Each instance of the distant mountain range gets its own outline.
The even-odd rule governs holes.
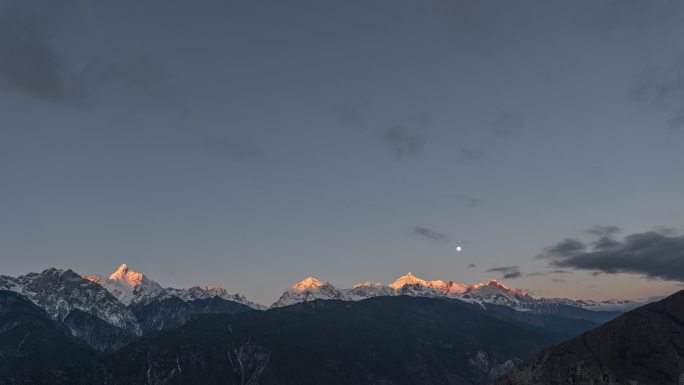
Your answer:
[[[0,276],[0,384],[275,384],[483,384],[501,376],[496,385],[547,384],[572,375],[581,383],[597,375],[613,380],[593,384],[645,384],[672,383],[666,374],[683,368],[681,353],[682,293],[623,315],[613,309],[636,306],[639,302],[605,302],[536,298],[522,290],[509,288],[494,280],[484,284],[465,285],[453,282],[423,280],[409,273],[387,285],[363,283],[345,290],[311,277],[293,285],[268,309],[218,287],[197,286],[187,289],[166,288],[123,264],[108,277],[82,275],[70,270],[50,269],[17,277]],[[566,340],[570,341],[553,347],[534,358],[543,349]],[[640,370],[639,360],[647,365]]]
[[[50,269],[17,277],[0,276],[0,383],[118,383],[179,384],[183,383],[272,384],[344,384],[343,378],[357,378],[359,383],[481,384],[506,373],[547,346],[578,335],[622,314],[614,309],[636,306],[639,302],[605,302],[536,298],[523,290],[512,289],[494,280],[481,284],[467,285],[451,282],[422,280],[409,273],[387,285],[363,283],[345,290],[311,277],[292,285],[269,309],[218,287],[198,286],[187,289],[166,288],[124,264],[108,277],[82,275],[70,270]]]
[[[213,287],[195,287],[188,289],[164,289],[157,283],[143,275],[132,270],[125,263],[107,278],[81,275],[69,270],[48,269],[40,273],[31,273],[17,277],[0,276],[0,290],[13,291],[25,297],[42,309],[54,320],[66,326],[74,336],[81,338],[93,348],[103,351],[115,350],[143,334],[175,327],[185,322],[195,313],[233,313],[265,308],[247,300],[244,296],[227,293],[225,289]]]
[[[31,273],[18,277],[0,276],[0,290],[9,290],[21,294],[46,311],[50,317],[66,326],[74,336],[81,338],[92,347],[102,351],[116,350],[143,334],[176,327],[188,321],[196,313],[236,313],[254,310],[266,310],[265,306],[250,301],[242,295],[229,293],[222,287],[198,286],[187,289],[165,288],[150,278],[123,264],[107,277],[79,274],[70,270],[48,269],[40,273]],[[365,282],[348,289],[341,289],[312,277],[307,278],[295,284],[270,306],[276,308],[314,300],[330,300],[357,301],[373,297],[406,296],[456,299],[481,306],[502,305],[520,311],[542,314],[560,315],[566,318],[583,319],[601,323],[618,316],[622,310],[640,305],[635,301],[595,301],[537,298],[522,290],[509,288],[494,280],[481,284],[466,285],[450,281],[431,281],[420,279],[409,272],[388,285]]]
[[[536,298],[524,290],[509,288],[496,280],[469,285],[449,281],[447,282],[439,280],[430,281],[419,278],[409,272],[388,285],[366,282],[358,284],[348,289],[341,289],[313,277],[309,277],[295,284],[270,306],[273,308],[292,305],[296,303],[321,299],[326,300],[332,299],[348,301],[356,301],[372,297],[404,295],[422,297],[458,299],[465,302],[475,303],[484,307],[489,304],[503,305],[522,311],[527,311],[539,314],[547,314],[564,313],[567,317],[575,313],[575,318],[589,318],[602,322],[612,318],[621,312],[635,308],[646,303],[645,301],[617,300],[600,301],[586,300],[575,300],[563,298]],[[599,315],[585,312],[583,310],[599,311]]]

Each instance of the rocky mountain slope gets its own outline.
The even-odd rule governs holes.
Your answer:
[[[21,294],[46,311],[51,318],[68,326],[73,335],[80,337],[92,346],[102,350],[114,350],[141,334],[141,329],[135,316],[130,310],[102,286],[82,277],[71,270],[61,270],[52,268],[39,273],[31,273],[14,278],[5,276],[1,277],[0,288],[6,288]]]
[[[7,290],[20,294],[47,312],[50,317],[61,325],[66,326],[73,336],[78,337],[97,350],[106,351],[116,350],[144,333],[176,327],[190,319],[193,313],[235,313],[265,308],[238,294],[230,294],[223,288],[199,286],[188,289],[163,288],[156,282],[123,264],[107,278],[78,274],[70,270],[48,269],[40,273],[31,273],[17,277],[0,276],[0,290]]]
[[[570,384],[613,385],[647,385],[680,384],[684,383],[684,291],[681,291],[658,302],[649,304],[627,313],[597,328],[557,346],[551,347],[502,378],[494,382],[495,385],[524,385]]]

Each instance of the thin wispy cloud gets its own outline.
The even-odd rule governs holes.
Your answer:
[[[496,116],[490,126],[490,130],[495,136],[502,137],[511,137],[520,133],[520,131],[525,127],[525,118],[522,113],[515,111],[503,111]]]
[[[387,129],[383,136],[384,141],[388,149],[395,158],[399,160],[405,159],[418,156],[423,152],[425,144],[425,138],[421,135],[417,133],[411,133],[404,127],[397,125]]]
[[[622,231],[619,227],[612,225],[599,225],[583,230],[584,233],[600,237],[610,237]]]
[[[669,127],[673,129],[681,129],[684,125],[684,54],[680,54],[672,63],[664,67],[654,67],[643,70],[637,75],[634,86],[631,92],[631,96],[633,100],[642,105],[652,109],[666,114]]]
[[[488,269],[487,272],[497,272],[502,274],[502,278],[505,279],[513,279],[520,278],[522,275],[518,266],[507,266],[503,267],[499,267]]]
[[[450,242],[450,237],[444,234],[434,230],[423,227],[417,226],[413,228],[413,233],[421,236],[436,242],[445,243]]]
[[[589,1],[575,2],[580,16],[578,20],[582,25],[587,26],[589,30],[603,36],[611,36],[623,33],[637,34],[659,29],[665,31],[681,26],[683,3],[676,0],[666,0],[653,2],[636,0],[609,0],[605,1]]]
[[[331,114],[333,118],[344,125],[352,127],[362,128],[366,128],[366,120],[363,114],[360,109],[350,103],[340,103],[342,104],[337,104],[331,107]]]
[[[180,88],[173,82],[162,64],[147,50],[137,45],[129,45],[122,49],[103,49],[97,52],[91,47],[82,47],[78,57],[65,55],[55,44],[55,27],[66,22],[57,15],[68,14],[73,18],[88,17],[79,3],[67,1],[59,5],[74,8],[72,12],[57,12],[49,1],[8,1],[0,3],[0,92],[14,93],[45,102],[85,105],[91,104],[103,89],[123,89],[128,99],[132,96],[157,101],[177,100],[181,93]]]
[[[480,199],[477,198],[469,195],[463,194],[458,194],[456,199],[462,200],[465,204],[466,207],[472,208],[477,206],[481,203]]]
[[[67,65],[64,59],[51,43],[50,38],[52,23],[44,13],[39,13],[31,2],[8,1],[0,3],[0,90],[6,92],[14,92],[28,97],[50,102],[74,102],[80,100],[83,96],[84,91],[80,73]]]
[[[463,165],[471,165],[480,162],[484,161],[488,157],[486,151],[479,149],[473,149],[461,148],[457,155],[457,163]]]

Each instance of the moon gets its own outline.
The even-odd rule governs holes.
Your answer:
[[[462,250],[461,246],[457,246],[456,249],[456,251],[460,252]]]

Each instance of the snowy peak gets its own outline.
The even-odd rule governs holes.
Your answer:
[[[480,283],[472,285],[466,292],[476,293],[484,295],[502,294],[516,296],[529,297],[529,295],[526,291],[518,289],[513,289],[509,288],[496,280],[491,280],[487,283]]]
[[[149,278],[143,274],[132,270],[128,265],[124,263],[117,268],[107,279],[103,279],[96,277],[85,276],[86,279],[99,283],[117,298],[121,302],[127,306],[135,304],[147,303],[151,301],[173,297],[177,297],[185,302],[219,297],[231,301],[243,304],[258,310],[264,310],[265,306],[249,301],[244,295],[228,293],[226,289],[222,287],[207,285],[193,287],[188,289],[164,288],[158,283]]]
[[[291,286],[289,290],[282,294],[280,298],[270,307],[274,308],[291,305],[295,303],[310,301],[321,299],[327,299],[350,300],[350,299],[345,290],[340,290],[327,282],[323,282],[313,277],[308,277],[303,280]]]
[[[442,291],[448,284],[448,283],[441,280],[428,281],[417,277],[410,272],[407,273],[407,274],[397,279],[388,286],[391,288],[397,290],[399,290],[406,286],[422,286]]]
[[[117,270],[112,273],[108,278],[110,280],[114,280],[124,282],[129,285],[134,286],[140,284],[142,281],[143,275],[132,270],[124,263],[119,266]]]
[[[450,296],[459,295],[467,291],[470,286],[450,281],[446,282],[441,280],[437,280],[429,281],[418,278],[409,271],[407,274],[397,279],[388,286],[391,288],[397,290],[400,294],[413,295],[421,295],[422,292],[425,295],[437,295],[437,293]]]
[[[142,274],[130,269],[128,265],[124,263],[113,273],[105,280],[103,280],[99,283],[103,286],[118,299],[126,305],[139,302],[146,298],[154,297],[164,293],[162,287],[156,282],[148,278]]]
[[[291,289],[299,291],[314,290],[319,289],[323,287],[327,284],[329,285],[327,282],[325,283],[313,277],[308,277],[303,280],[291,286]]]
[[[156,289],[161,289],[161,286],[157,283],[149,279],[144,275],[133,270],[129,268],[127,264],[123,263],[125,264],[120,265],[118,269],[108,277],[108,281],[115,281],[128,286],[145,286]]]
[[[399,289],[406,285],[414,285],[416,284],[424,286],[428,286],[428,281],[423,280],[415,276],[409,271],[407,274],[397,279],[388,286],[394,289]]]

